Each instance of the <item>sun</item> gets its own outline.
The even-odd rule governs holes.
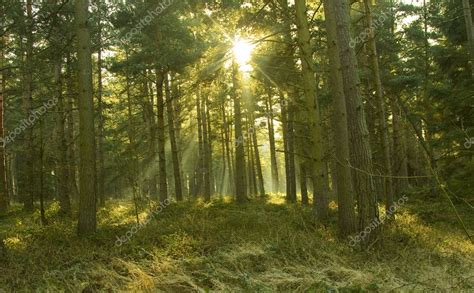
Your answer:
[[[236,61],[242,69],[243,68],[248,68],[249,66],[248,62],[250,61],[252,54],[253,51],[255,46],[249,42],[243,39],[238,38],[237,37],[233,43],[233,53]]]

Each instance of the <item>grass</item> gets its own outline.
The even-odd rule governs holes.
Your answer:
[[[4,240],[0,250],[0,288],[10,291],[68,292],[125,291],[173,292],[218,291],[272,292],[276,291],[317,292],[335,289],[342,291],[417,291],[426,290],[449,291],[469,291],[474,289],[474,246],[468,242],[444,204],[411,199],[400,211],[395,222],[384,227],[383,237],[378,242],[379,246],[369,251],[355,249],[336,237],[336,212],[332,210],[329,224],[325,227],[315,222],[309,208],[285,205],[281,198],[273,197],[266,201],[259,200],[240,206],[228,201],[216,201],[209,204],[198,202],[169,205],[147,225],[135,233],[128,242],[118,247],[114,244],[119,236],[125,235],[134,225],[135,218],[131,203],[124,201],[115,202],[99,212],[100,221],[97,234],[86,239],[79,239],[75,234],[75,222],[56,217],[57,204],[50,205],[47,215],[51,223],[45,227],[40,226],[38,214],[26,215],[17,206],[5,217],[0,219],[0,237]],[[462,210],[468,226],[473,227],[472,210]],[[148,210],[142,209],[141,218],[145,217]]]

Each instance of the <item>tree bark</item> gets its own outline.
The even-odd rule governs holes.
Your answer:
[[[0,70],[0,138],[2,138],[2,141],[0,141],[0,214],[7,212],[9,205],[9,194],[7,181],[6,154],[6,148],[5,150],[6,143],[4,139],[5,138],[4,119],[4,104],[5,94],[4,96],[5,88],[5,77],[2,70]],[[2,36],[0,39],[0,68],[4,68],[5,64],[4,52],[5,42],[6,38]]]
[[[294,172],[295,172],[294,163],[294,154],[292,157],[290,153],[294,152],[293,143],[293,132],[294,130],[291,123],[289,123],[289,112],[287,104],[284,97],[283,93],[280,93],[281,118],[284,150],[285,166],[286,192],[286,201],[292,203],[296,202],[296,182]]]
[[[392,107],[392,116],[393,138],[393,155],[394,159],[393,174],[406,178],[397,178],[394,185],[396,194],[399,195],[404,193],[408,187],[408,183],[407,158],[407,148],[406,144],[405,137],[404,125],[401,111],[396,98],[393,98],[391,103]]]
[[[225,100],[223,106],[222,104],[222,109],[223,121],[224,127],[223,127],[225,143],[227,162],[228,162],[229,178],[229,190],[227,190],[231,193],[234,193],[234,189],[233,186],[235,185],[234,178],[234,166],[233,159],[232,161],[233,156],[231,153],[231,139],[230,126],[228,121],[227,118]]]
[[[470,55],[471,71],[472,78],[474,79],[474,28],[471,9],[470,2],[469,0],[462,0],[464,16],[465,19],[467,36],[469,51]]]
[[[96,182],[95,169],[96,159],[95,148],[94,111],[92,79],[91,41],[88,24],[88,0],[75,0],[75,14],[77,47],[78,69],[79,99],[80,144],[80,195],[79,206],[78,235],[82,236],[96,232],[97,223],[96,214],[96,194],[95,190]]]
[[[164,73],[157,68],[156,71],[157,98],[157,128],[158,150],[158,160],[159,176],[158,180],[159,184],[159,199],[161,203],[168,199],[168,193],[167,178],[166,165],[165,142],[165,133],[164,110],[163,83],[165,78]]]
[[[27,23],[28,27],[26,35],[27,40],[26,57],[24,68],[24,104],[26,117],[33,114],[33,71],[32,64],[34,40],[33,39],[33,34],[34,22],[32,10],[32,0],[27,0]],[[34,143],[34,137],[33,126],[30,126],[26,131],[26,148],[27,152],[26,175],[26,179],[27,185],[25,189],[26,193],[24,196],[24,207],[26,211],[31,211],[34,209],[35,187],[35,177],[34,172],[35,166],[34,162],[36,157]]]
[[[67,157],[68,179],[68,188],[71,198],[77,201],[79,192],[77,184],[77,179],[76,174],[77,172],[76,155],[75,128],[73,109],[74,109],[74,100],[73,71],[71,61],[71,57],[68,53],[67,60],[67,87],[66,92],[67,94],[66,111],[67,126],[66,131]]]
[[[335,0],[331,3],[327,2],[333,11],[336,25],[336,33],[342,72],[342,77],[348,117],[351,146],[351,164],[353,168],[352,174],[354,183],[354,187],[357,198],[359,221],[358,227],[360,231],[364,230],[372,221],[378,218],[378,210],[374,184],[372,176],[373,171],[372,154],[364,107],[362,101],[359,88],[360,84],[359,80],[355,50],[349,45],[351,44],[349,7],[346,0]],[[374,231],[366,239],[368,244],[378,234]]]
[[[308,137],[307,142],[309,150],[309,158],[305,162],[308,167],[307,171],[310,175],[313,181],[313,191],[315,210],[319,219],[322,220],[326,219],[328,214],[328,192],[327,183],[328,179],[325,170],[325,164],[321,113],[316,96],[316,82],[314,76],[314,67],[311,44],[311,37],[306,12],[306,5],[305,0],[295,0],[296,17],[298,42],[301,52],[300,58],[302,66],[303,83],[305,100],[303,113],[305,122],[307,123],[306,132]]]
[[[65,215],[70,215],[71,209],[69,190],[69,175],[67,163],[67,144],[65,130],[65,119],[66,117],[64,107],[64,98],[62,92],[62,69],[61,58],[55,63],[55,77],[57,94],[57,149],[58,149],[57,153],[58,187],[58,194],[60,206],[60,212]]]
[[[148,157],[148,161],[151,165],[151,170],[150,174],[147,179],[147,184],[148,194],[152,197],[157,197],[157,177],[156,166],[157,158],[156,156],[157,152],[156,141],[157,141],[156,137],[157,133],[154,106],[154,97],[153,88],[151,84],[148,80],[149,75],[147,70],[145,73],[146,79],[145,81],[147,89],[146,92],[146,99],[145,104],[147,109],[149,140]]]
[[[175,130],[175,119],[173,105],[174,98],[177,98],[177,93],[172,93],[171,90],[170,83],[175,82],[171,79],[169,74],[167,74],[166,89],[166,101],[168,124],[168,128],[171,146],[173,167],[174,175],[174,182],[176,201],[183,201],[182,184],[180,167],[179,156],[179,151],[177,143],[176,135]]]
[[[202,105],[201,88],[199,87],[197,92],[196,101],[196,107],[198,127],[198,160],[197,169],[194,176],[196,177],[193,194],[195,198],[203,192],[204,184],[204,176],[203,171],[205,168],[205,152],[204,143],[203,128]]]
[[[212,141],[212,128],[211,126],[212,124],[210,112],[210,104],[207,94],[204,98],[205,106],[206,104],[205,111],[206,118],[207,132],[207,146],[209,165],[208,167],[209,171],[209,179],[210,191],[211,195],[215,193],[214,179],[213,166],[213,162]]]
[[[234,126],[235,132],[234,132],[236,144],[235,149],[235,194],[237,203],[241,204],[247,202],[247,191],[246,176],[245,167],[246,169],[244,143],[240,141],[242,141],[243,136],[242,125],[241,102],[240,91],[241,93],[239,79],[238,64],[233,60],[232,68],[233,88],[234,110]]]
[[[257,175],[258,183],[258,187],[260,196],[263,197],[265,196],[265,187],[263,174],[259,151],[258,146],[258,142],[257,135],[256,126],[254,126],[254,130],[251,135],[252,135],[252,142],[254,150],[255,162],[255,166]],[[251,120],[254,125],[255,122],[253,121],[255,121],[253,115],[251,115]]]
[[[202,144],[203,150],[203,169],[199,172],[202,172],[203,176],[203,181],[204,185],[203,192],[204,200],[208,203],[211,199],[211,164],[209,134],[208,122],[207,118],[208,118],[206,114],[208,105],[207,100],[207,93],[205,93],[202,98],[201,113],[200,113],[202,121],[202,136],[203,146]]]
[[[105,169],[104,146],[104,141],[105,137],[104,130],[104,126],[105,122],[103,110],[104,106],[103,98],[102,63],[102,23],[101,25],[102,9],[101,0],[96,0],[97,7],[98,11],[98,15],[97,17],[98,21],[97,25],[98,29],[98,49],[97,72],[97,100],[98,108],[97,106],[98,128],[98,135],[97,154],[98,158],[97,175],[97,184],[98,202],[100,207],[105,207]]]
[[[270,92],[268,94],[268,98],[266,102],[267,121],[270,147],[271,166],[272,186],[272,192],[277,193],[279,190],[279,185],[280,187],[279,178],[278,165],[276,153],[276,149],[274,129],[274,117],[272,100],[272,96]]]
[[[128,121],[127,130],[128,137],[129,141],[129,145],[128,149],[129,153],[129,160],[130,162],[128,167],[129,171],[127,175],[129,182],[132,187],[132,194],[134,203],[135,211],[135,215],[137,224],[140,224],[139,218],[138,207],[138,200],[140,192],[138,184],[139,168],[137,153],[136,148],[136,137],[135,139],[136,132],[133,121],[133,110],[131,88],[131,83],[129,75],[129,68],[127,68],[126,73],[126,86],[127,108]],[[127,51],[125,52],[127,64],[129,64],[128,53]]]
[[[333,4],[328,0],[324,0],[327,35],[328,53],[330,64],[330,81],[331,93],[333,101],[333,112],[332,123],[334,130],[334,134],[333,138],[335,153],[335,167],[338,204],[339,229],[341,236],[347,236],[355,231],[355,219],[352,177],[350,166],[350,156],[347,107],[345,98],[341,64],[339,53],[339,47],[337,43],[336,23],[335,21]]]
[[[386,113],[386,108],[383,89],[380,72],[377,49],[375,38],[373,19],[370,0],[364,0],[364,5],[366,17],[366,24],[369,31],[368,46],[370,52],[369,57],[372,69],[373,77],[373,82],[375,86],[375,90],[377,103],[377,108],[380,131],[380,136],[382,148],[382,157],[384,169],[385,183],[385,196],[386,210],[388,210],[392,207],[394,199],[392,176],[392,166],[388,131]]]

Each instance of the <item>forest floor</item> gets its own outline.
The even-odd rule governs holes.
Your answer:
[[[370,251],[363,251],[336,237],[336,213],[333,208],[328,226],[317,225],[309,208],[286,205],[281,197],[275,196],[265,200],[254,200],[248,204],[239,206],[226,200],[220,200],[207,204],[200,202],[171,204],[155,214],[148,224],[132,231],[136,218],[131,201],[120,201],[110,204],[99,212],[98,235],[80,240],[75,233],[75,222],[57,217],[57,203],[47,209],[49,225],[44,228],[40,225],[38,212],[29,216],[15,206],[7,216],[0,219],[0,235],[4,243],[0,248],[0,292],[36,290],[40,292],[151,291],[181,292],[208,291],[244,292],[305,291],[327,292],[348,291],[474,291],[474,246],[467,240],[445,200],[409,195],[409,200],[400,208],[395,221],[384,226],[384,235]],[[468,227],[474,228],[474,213],[466,205],[459,205],[459,210]],[[131,240],[121,243],[117,238],[127,234]],[[150,209],[143,207],[141,211],[142,220],[149,213]]]

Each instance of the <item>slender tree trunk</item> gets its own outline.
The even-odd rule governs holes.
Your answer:
[[[254,130],[251,135],[252,135],[252,141],[254,150],[256,170],[257,174],[259,193],[262,198],[263,197],[265,196],[265,187],[263,174],[259,151],[258,146],[258,141],[257,137],[256,126],[254,126]],[[254,118],[251,114],[252,117],[251,120],[253,124]]]
[[[62,92],[62,69],[61,58],[56,62],[55,69],[55,76],[57,95],[57,149],[58,147],[57,156],[58,182],[58,194],[61,214],[70,215],[71,211],[71,207],[69,191],[69,175],[67,163],[67,138],[65,132],[65,119],[66,117],[64,107],[64,98]]]
[[[404,131],[405,126],[404,125],[398,101],[394,98],[391,103],[392,107],[392,116],[393,138],[393,159],[394,157],[393,174],[406,178],[399,178],[395,180],[396,184],[394,184],[396,194],[399,195],[404,193],[408,187],[408,183],[407,158],[407,150]]]
[[[79,99],[80,141],[80,191],[79,210],[78,233],[80,237],[95,232],[97,223],[96,214],[96,196],[95,189],[96,183],[95,170],[96,156],[95,151],[94,110],[92,80],[91,42],[88,24],[88,0],[75,0],[75,14],[77,47],[78,69]]]
[[[288,194],[288,201],[291,202],[296,203],[297,199],[296,192],[296,158],[295,154],[296,148],[295,149],[296,140],[295,142],[296,137],[295,132],[295,110],[296,112],[295,106],[293,102],[293,97],[290,98],[290,94],[289,96],[290,102],[287,107],[287,141],[289,161],[289,165],[287,183],[287,185],[289,181],[291,183],[287,186]]]
[[[32,63],[33,53],[33,34],[34,22],[32,10],[32,0],[27,0],[27,19],[28,27],[26,37],[27,39],[26,58],[24,66],[24,100],[26,118],[33,113],[33,67]],[[27,151],[26,178],[27,185],[25,189],[26,191],[24,202],[24,209],[31,212],[34,208],[35,184],[34,185],[35,179],[34,171],[35,167],[34,163],[36,158],[34,144],[34,137],[33,126],[30,126],[26,131],[26,147]]]
[[[247,118],[247,131],[246,138],[244,141],[247,143],[245,144],[247,151],[247,155],[248,159],[247,161],[248,165],[247,167],[248,173],[247,171],[248,179],[248,191],[252,196],[256,196],[258,193],[257,182],[256,178],[255,165],[253,148],[253,144],[250,131],[254,131],[254,130],[250,128],[250,124]]]
[[[204,115],[206,116],[207,134],[207,148],[209,164],[208,168],[209,170],[209,179],[210,191],[211,195],[215,193],[214,179],[213,170],[213,163],[212,142],[212,130],[211,126],[212,124],[210,112],[210,105],[209,100],[207,94],[204,98],[204,102],[206,106],[205,109]]]
[[[164,73],[157,68],[156,76],[157,78],[157,128],[158,150],[159,184],[159,198],[161,203],[168,199],[168,193],[167,178],[166,165],[165,142],[165,133],[164,110],[163,83],[164,83]]]
[[[175,121],[173,105],[174,98],[177,97],[176,93],[172,93],[171,90],[170,83],[175,81],[172,81],[169,74],[167,74],[166,89],[166,101],[168,124],[168,128],[171,146],[173,167],[174,175],[174,182],[176,201],[183,201],[182,184],[180,167],[179,156],[179,151],[176,138],[175,131]]]
[[[285,101],[283,93],[280,93],[281,120],[282,125],[285,165],[286,193],[286,202],[296,202],[296,190],[294,187],[296,184],[296,182],[292,180],[296,177],[291,174],[295,171],[291,167],[295,165],[291,163],[291,159],[295,157],[290,156],[291,151],[290,144],[292,141],[292,134],[293,130],[292,126],[289,122],[288,108]]]
[[[470,0],[462,0],[464,16],[465,19],[467,36],[468,44],[470,55],[471,71],[472,77],[474,80],[474,28],[470,3]]]
[[[104,106],[103,98],[102,63],[102,26],[101,22],[102,10],[101,0],[96,0],[97,7],[98,11],[98,24],[97,22],[98,30],[98,49],[97,72],[98,85],[97,92],[97,102],[98,106],[97,110],[98,122],[98,137],[97,154],[98,158],[97,175],[97,184],[98,202],[100,207],[105,207],[105,169],[104,146],[104,141],[105,137],[104,130],[104,124],[105,122],[103,110]]]
[[[18,194],[18,189],[17,168],[17,157],[15,153],[10,154],[12,155],[7,156],[8,160],[8,170],[9,178],[8,182],[11,187],[10,189],[9,187],[9,199],[19,201]]]
[[[0,214],[7,212],[9,205],[9,194],[7,180],[6,155],[6,151],[5,149],[6,143],[4,139],[5,135],[4,122],[4,104],[5,94],[4,96],[5,88],[5,78],[1,69],[0,72],[0,138],[2,138],[2,141],[0,141]],[[5,63],[4,53],[5,41],[6,38],[2,36],[0,39],[0,68],[4,67]]]
[[[135,211],[135,215],[137,224],[140,224],[139,218],[138,207],[139,189],[138,185],[139,167],[136,146],[137,145],[135,136],[136,130],[134,126],[133,117],[133,110],[131,88],[131,83],[129,75],[129,68],[127,68],[126,75],[126,86],[127,106],[128,124],[127,131],[129,142],[129,157],[130,163],[128,167],[129,168],[129,172],[127,176],[132,187],[132,194],[134,203]],[[126,61],[128,64],[128,52],[126,52]]]
[[[45,202],[44,197],[45,193],[44,182],[44,151],[45,153],[44,146],[44,128],[43,121],[40,117],[39,125],[40,123],[39,145],[40,145],[39,152],[39,181],[40,185],[39,188],[40,210],[40,214],[41,224],[44,226],[48,225],[47,224],[47,220],[45,214]]]
[[[203,192],[204,182],[204,175],[203,173],[205,169],[205,152],[204,143],[203,128],[202,105],[201,88],[199,88],[197,92],[196,101],[197,120],[198,124],[198,162],[197,171],[195,172],[196,180],[196,184],[194,190],[194,196],[196,197]]]
[[[245,159],[245,154],[244,143],[238,141],[241,141],[243,137],[242,125],[241,102],[241,94],[239,78],[238,65],[233,59],[232,69],[233,87],[234,111],[234,117],[235,139],[236,143],[235,150],[235,191],[236,199],[237,203],[241,204],[247,202],[247,190],[245,166],[246,166]]]
[[[304,119],[307,124],[307,135],[308,137],[307,144],[310,149],[309,154],[310,159],[307,159],[308,172],[313,180],[313,191],[315,210],[319,219],[323,220],[327,218],[328,212],[328,192],[327,183],[328,179],[325,170],[324,148],[321,113],[316,96],[316,82],[314,77],[313,62],[311,43],[311,37],[306,12],[306,5],[305,0],[295,0],[296,17],[298,42],[301,52],[300,58],[302,66],[303,83],[305,99],[305,110],[303,111]]]
[[[380,128],[380,134],[382,149],[382,155],[385,179],[385,196],[386,210],[389,210],[393,205],[394,196],[393,191],[392,172],[391,168],[392,164],[391,159],[389,139],[386,114],[386,108],[380,72],[377,49],[375,38],[373,19],[370,0],[364,0],[364,4],[366,16],[366,21],[369,32],[368,47],[370,52],[369,57],[372,68],[373,78],[377,102],[378,117]]]
[[[149,83],[147,78],[145,82],[148,89],[147,92],[146,103],[148,111],[149,125],[148,124],[149,137],[149,141],[148,158],[151,165],[151,174],[147,177],[148,191],[151,197],[157,197],[157,175],[156,169],[157,155],[157,149],[156,145],[157,139],[156,140],[157,133],[154,106],[154,99],[153,88],[150,82]],[[146,77],[150,76],[146,71]]]
[[[210,172],[211,167],[210,146],[209,137],[208,118],[206,114],[208,105],[207,104],[207,91],[201,99],[202,103],[201,107],[202,127],[203,151],[203,170],[201,171],[203,174],[203,179],[204,187],[203,191],[204,201],[209,202],[211,198],[211,170]]]
[[[331,0],[324,0],[326,23],[326,27],[328,35],[328,53],[330,64],[330,84],[333,103],[333,112],[332,123],[334,130],[334,139],[335,159],[336,163],[335,167],[338,204],[339,226],[339,230],[342,236],[347,236],[355,231],[355,219],[352,178],[350,166],[350,146],[348,127],[348,119],[344,89],[341,64],[339,53],[340,49],[337,43],[336,24],[334,14],[334,7]]]
[[[71,197],[77,201],[79,192],[77,184],[76,170],[77,166],[76,161],[76,144],[75,139],[74,110],[74,100],[73,71],[72,67],[70,54],[68,54],[67,59],[67,93],[66,112],[67,126],[66,131],[67,157],[68,179],[68,189]]]
[[[276,153],[276,149],[274,129],[274,117],[272,99],[271,93],[269,91],[269,95],[266,104],[267,120],[269,137],[270,149],[271,165],[272,187],[272,192],[278,192],[280,184],[279,183],[279,176],[277,158]]]
[[[226,155],[228,164],[229,174],[229,192],[234,194],[234,190],[233,186],[235,186],[234,178],[234,168],[233,159],[232,161],[233,156],[231,153],[231,136],[229,124],[227,120],[227,116],[226,112],[225,101],[222,107],[222,111],[224,127],[223,131],[224,131],[225,146],[226,150]]]
[[[423,6],[424,48],[424,74],[422,99],[423,103],[426,108],[427,117],[424,121],[426,122],[425,133],[426,141],[425,139],[427,154],[429,154],[429,158],[431,166],[436,169],[437,163],[436,164],[435,154],[433,146],[434,134],[434,127],[432,127],[433,120],[433,107],[429,91],[431,86],[430,73],[431,68],[430,63],[430,52],[429,33],[428,29],[429,25],[428,21],[429,19],[429,9],[426,0],[423,0]],[[434,194],[438,194],[438,185],[435,178],[430,179],[431,191]]]
[[[221,198],[228,191],[225,189],[226,185],[225,186],[227,170],[228,163],[226,153],[226,146],[225,131],[225,127],[224,123],[221,129],[221,133],[220,131],[221,136],[222,162],[222,171],[221,180],[219,188],[219,193]]]

